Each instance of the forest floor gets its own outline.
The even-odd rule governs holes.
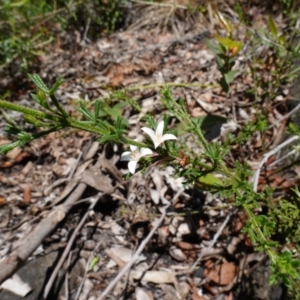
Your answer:
[[[46,295],[48,299],[190,299],[194,300],[213,299],[288,299],[285,287],[279,284],[271,287],[269,283],[270,271],[266,255],[256,252],[248,235],[242,232],[246,219],[244,212],[217,196],[183,184],[183,178],[174,178],[172,167],[153,166],[145,173],[138,172],[128,180],[123,179],[127,171],[127,163],[119,161],[124,148],[121,144],[99,144],[95,135],[70,128],[35,141],[0,158],[0,261],[14,251],[29,256],[16,273],[24,284],[17,283],[17,276],[13,276],[13,288],[5,286],[0,292],[0,300],[41,299]],[[258,131],[247,143],[238,145],[230,155],[229,161],[247,161],[255,171],[267,148],[271,150],[285,139],[289,118],[283,118],[290,112],[286,101],[292,98],[288,82],[278,86],[272,99],[259,101],[249,94],[251,89],[264,89],[259,83],[275,81],[271,71],[279,65],[274,59],[274,54],[265,43],[265,34],[269,29],[267,11],[254,6],[248,10],[249,26],[241,25],[235,11],[225,4],[220,11],[235,25],[234,37],[243,43],[242,50],[237,54],[234,68],[237,72],[229,93],[225,93],[218,83],[221,77],[214,55],[208,48],[205,39],[213,40],[214,34],[227,34],[214,17],[165,7],[135,5],[131,23],[124,29],[92,41],[76,30],[61,33],[54,46],[50,47],[41,58],[37,71],[49,87],[60,75],[65,80],[56,95],[71,116],[81,118],[76,108],[80,99],[92,105],[95,99],[101,99],[106,118],[113,119],[120,111],[128,121],[128,136],[138,138],[144,125],[143,114],[150,112],[157,121],[161,120],[165,109],[160,101],[162,88],[168,84],[175,99],[183,98],[192,117],[211,116],[210,122],[216,123],[215,115],[226,120],[225,124],[219,122],[206,133],[206,138],[219,143],[228,131],[234,134],[247,122],[257,120],[257,112],[264,108],[270,128],[264,136]],[[8,75],[1,79],[1,92],[10,91],[9,100],[31,107],[36,105],[29,95],[35,92],[35,86],[25,77],[12,78]],[[296,166],[289,174],[278,173],[267,182],[282,192],[297,183],[299,171]],[[0,122],[2,129],[7,121],[23,126],[29,131],[35,130],[31,125],[23,123],[21,114],[7,111]],[[273,16],[279,32],[288,32],[287,21],[274,7]],[[135,110],[123,101],[125,96],[135,100],[142,110]],[[251,60],[256,61],[252,66],[257,72],[257,79],[250,76],[249,64]],[[0,143],[6,143],[13,138],[1,131]],[[116,277],[116,283],[106,296],[102,293]],[[129,261],[132,265],[124,275],[117,277]],[[163,207],[171,203],[171,210],[165,216]],[[265,183],[261,178],[259,188]]]

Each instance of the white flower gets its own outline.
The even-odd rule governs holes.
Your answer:
[[[167,140],[172,140],[177,139],[175,135],[171,134],[164,134],[163,136],[164,122],[165,121],[161,121],[158,125],[155,132],[150,128],[146,127],[143,127],[142,129],[145,133],[149,135],[152,140],[154,144],[154,146],[156,149],[159,145]]]
[[[133,174],[135,173],[135,170],[137,166],[137,164],[140,158],[144,156],[149,155],[153,153],[151,150],[152,149],[144,148],[139,149],[137,146],[131,145],[130,146],[130,150],[132,151],[125,151],[121,156],[121,161],[129,161],[128,166],[129,171]]]

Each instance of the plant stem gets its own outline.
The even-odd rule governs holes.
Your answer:
[[[149,148],[148,145],[144,144],[145,143],[140,142],[127,138],[122,135],[119,137],[119,141],[124,144],[127,144],[136,146],[140,148]]]
[[[68,114],[66,112],[59,103],[55,96],[56,95],[50,95],[50,97],[53,103],[60,112],[61,113],[63,117],[68,118]]]
[[[33,109],[16,104],[4,100],[0,100],[0,107],[2,108],[11,110],[23,113],[24,114],[30,115],[36,118],[39,118],[46,119],[58,122],[60,122],[61,118],[53,115],[51,114],[45,113],[41,111]]]

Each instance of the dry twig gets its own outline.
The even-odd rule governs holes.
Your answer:
[[[282,143],[275,148],[265,154],[264,155],[264,156],[258,167],[258,168],[255,173],[252,180],[253,182],[253,189],[256,193],[257,192],[258,182],[260,173],[263,166],[271,156],[275,154],[283,148],[299,138],[298,136],[292,136],[292,137]]]
[[[234,213],[230,212],[227,216],[223,222],[222,226],[219,229],[216,234],[215,234],[213,239],[209,245],[206,249],[207,250],[208,250],[212,249],[217,240],[221,234],[225,227],[229,221],[231,216]],[[193,272],[196,267],[201,260],[205,255],[207,252],[208,251],[203,251],[203,248],[201,252],[201,253],[195,262],[190,269],[189,273]]]

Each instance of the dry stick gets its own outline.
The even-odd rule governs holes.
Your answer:
[[[287,140],[279,145],[275,148],[265,154],[264,155],[264,156],[258,167],[258,168],[255,173],[252,180],[253,182],[253,189],[256,193],[257,192],[258,182],[260,173],[263,166],[267,161],[269,158],[269,157],[273,155],[289,144],[298,139],[300,138],[297,136],[293,136]]]
[[[84,31],[83,37],[80,44],[82,45],[80,46],[84,46],[84,44],[87,40],[87,36],[91,21],[91,20],[90,16],[87,21],[87,24]]]
[[[286,159],[292,155],[296,154],[297,152],[295,149],[289,152],[285,155],[281,157],[272,163],[268,166],[270,168],[274,166],[280,162]]]
[[[88,210],[75,229],[65,249],[49,279],[44,291],[44,299],[47,299],[48,295],[53,284],[59,271],[61,268],[67,256],[68,255],[77,235],[79,230],[81,229],[85,222],[87,218],[89,213],[95,206],[102,195],[102,193],[99,193],[97,197],[93,198],[94,197],[90,198],[91,202],[90,206]]]
[[[69,277],[70,275],[68,270],[71,264],[72,252],[70,252],[68,257],[67,266],[67,271],[65,277],[65,299],[68,300],[69,298]]]
[[[74,174],[77,169],[77,167],[81,159],[83,154],[81,150],[77,158],[75,166],[73,167],[71,171],[69,176],[68,177],[69,182],[73,177]]]
[[[225,219],[222,225],[214,236],[213,240],[211,242],[207,248],[205,249],[207,250],[212,249],[217,240],[221,234],[225,227],[229,221],[230,218],[232,214],[232,212],[230,212]],[[208,251],[201,251],[201,253],[195,262],[192,266],[189,271],[189,273],[192,273],[196,267],[199,262],[200,262],[204,255]]]
[[[72,300],[78,300],[79,297],[84,284],[84,282],[87,276],[87,274],[89,270],[91,262],[94,257],[95,253],[103,242],[104,241],[100,240],[95,247],[89,258],[87,263],[86,266],[84,275],[82,279],[79,287],[76,294],[75,298]]]
[[[142,4],[150,6],[166,7],[169,8],[178,8],[185,9],[185,10],[189,9],[189,6],[186,6],[173,3],[160,3],[152,2],[137,0],[130,0],[133,2],[140,4]]]
[[[13,275],[26,261],[39,246],[48,235],[56,228],[57,224],[63,220],[71,208],[74,203],[80,198],[86,188],[87,185],[83,183],[79,183],[72,193],[67,199],[64,204],[58,206],[49,213],[49,215],[38,224],[31,233],[24,237],[20,243],[18,243],[18,247],[3,260],[0,263],[0,284]],[[97,147],[91,147],[85,158],[88,159],[92,158],[97,151]]]
[[[283,117],[279,119],[271,125],[268,128],[268,129],[272,128],[284,120],[288,118],[298,110],[300,109],[300,102],[298,105],[287,114],[283,116]]]
[[[163,221],[166,215],[168,207],[172,204],[168,204],[168,205],[164,207],[163,212],[160,218],[156,224],[149,233],[147,237],[143,240],[136,252],[134,254],[132,258],[120,272],[102,293],[98,299],[96,300],[101,300],[105,298],[108,294],[120,280],[129,270],[134,264],[137,260],[151,238],[159,227]],[[181,188],[173,198],[172,202],[184,191]]]

